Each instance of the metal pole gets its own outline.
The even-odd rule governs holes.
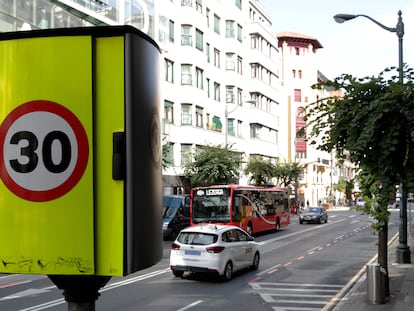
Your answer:
[[[400,216],[399,239],[399,244],[396,250],[396,263],[411,263],[410,256],[410,249],[407,243],[407,197],[404,184],[404,180],[400,185]],[[400,10],[398,13],[398,22],[396,28],[396,32],[398,37],[399,47],[399,81],[403,86],[403,43],[404,29],[404,25],[402,21],[402,13]]]

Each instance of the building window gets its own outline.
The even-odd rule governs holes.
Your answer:
[[[253,49],[257,49],[258,47],[258,41],[259,39],[257,35],[251,35],[251,48]]]
[[[301,102],[301,89],[295,89],[294,92],[294,101],[297,102]]]
[[[191,149],[192,145],[190,144],[181,144],[181,166],[186,164],[191,163]]]
[[[234,104],[234,86],[226,86],[226,103]]]
[[[218,49],[214,49],[214,66],[218,68],[220,68],[220,51]]]
[[[241,11],[242,7],[242,0],[235,0],[236,7],[240,9]]]
[[[234,128],[235,120],[233,119],[228,119],[227,122],[227,134],[230,136],[235,136],[236,132],[235,134],[235,126]]]
[[[170,19],[169,24],[169,40],[172,44],[174,41],[174,21],[171,21]]]
[[[192,125],[192,105],[190,104],[182,104],[181,107],[181,124],[184,125]]]
[[[215,82],[214,83],[214,100],[219,101],[220,101],[220,84]]]
[[[200,89],[203,89],[203,70],[197,67],[196,68],[196,87]]]
[[[208,98],[211,98],[210,83],[210,79],[208,78],[206,79],[207,89],[207,94]]]
[[[299,79],[302,79],[302,70],[299,70],[298,73]]]
[[[235,31],[234,26],[235,22],[231,20],[227,20],[226,23],[226,38],[235,38]]]
[[[165,100],[164,103],[164,118],[168,123],[173,124],[174,122],[174,107],[173,102],[172,102]]]
[[[237,104],[238,106],[242,106],[242,89],[238,88],[237,91]]]
[[[294,68],[292,71],[293,78],[296,78],[296,71]]]
[[[260,138],[260,134],[262,127],[260,124],[253,123],[251,124],[250,125],[250,138],[253,139],[258,139]]]
[[[237,37],[238,41],[242,42],[242,26],[238,24],[237,25]]]
[[[214,31],[218,34],[220,34],[220,17],[215,14],[214,15]]]
[[[202,128],[203,126],[203,108],[197,106],[196,109],[196,126]]]
[[[202,14],[203,13],[202,8],[202,0],[196,0],[196,10]]]
[[[174,83],[174,69],[173,71],[174,64],[171,60],[165,59],[165,81],[172,83]]]
[[[185,6],[192,7],[192,0],[181,0],[181,6]]]
[[[239,55],[237,58],[237,73],[239,74],[243,74],[243,70],[242,59]]]
[[[295,47],[295,55],[299,56],[300,54],[300,49],[297,47]]]
[[[182,25],[181,28],[181,45],[186,46],[192,46],[192,38],[191,34],[192,26],[190,25]]]
[[[199,31],[201,30],[196,29],[196,48],[200,50],[201,51],[203,51],[203,32]]]
[[[174,165],[174,156],[173,147],[174,147],[173,143],[168,143],[166,149],[167,147],[167,151],[165,155],[165,164],[168,166],[166,167],[170,167]]]
[[[210,26],[210,9],[208,8],[206,8],[206,24],[209,29]]]
[[[191,71],[192,69],[192,65],[186,64],[182,64],[181,67],[181,84],[184,85],[192,85],[192,75]]]
[[[242,125],[243,125],[242,121],[239,121],[238,119],[237,124],[237,128],[236,133],[238,137],[243,138],[242,131]]]
[[[252,64],[251,65],[251,72],[252,70],[251,77],[254,78],[259,78],[259,65],[255,63],[254,63]]]
[[[206,50],[207,62],[210,63],[210,44],[208,43],[206,43]]]
[[[235,54],[233,53],[226,53],[226,70],[231,71],[235,71]]]

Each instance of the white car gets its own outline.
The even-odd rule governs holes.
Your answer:
[[[366,205],[366,201],[362,198],[358,198],[357,202],[356,203],[357,207],[365,207]]]
[[[234,226],[211,224],[201,224],[183,229],[172,244],[170,256],[170,267],[174,275],[178,277],[183,276],[184,272],[205,273],[211,273],[219,275],[225,280],[230,280],[234,272],[242,269],[249,268],[254,270],[258,269],[260,258],[259,246],[249,234],[238,227]]]

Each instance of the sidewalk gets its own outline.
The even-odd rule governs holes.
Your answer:
[[[390,284],[390,297],[386,300],[385,304],[373,304],[367,300],[367,283],[365,267],[354,277],[353,286],[348,290],[344,296],[338,298],[339,303],[332,305],[325,310],[338,311],[376,311],[380,310],[399,311],[414,311],[414,264],[399,264],[395,263],[396,248],[399,244],[398,235],[396,237],[388,248],[388,269]],[[414,228],[413,224],[410,224],[408,235],[407,243],[410,248],[411,254],[411,263],[414,259],[413,256],[414,242],[413,236]]]

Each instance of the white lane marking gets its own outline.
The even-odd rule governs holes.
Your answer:
[[[309,231],[321,229],[327,226],[337,223],[345,221],[347,219],[341,219],[339,220],[333,221],[323,225],[320,225],[303,230],[294,232],[278,237],[274,238],[264,241],[258,242],[259,245],[265,245],[280,240],[290,237],[302,234]]]
[[[177,310],[178,311],[182,311],[187,310],[203,302],[202,300],[197,300],[199,301],[196,301],[184,307]]]
[[[154,271],[143,275],[141,275],[131,278],[109,284],[102,288],[99,292],[103,292],[127,285],[147,279],[153,277],[163,274],[171,270],[168,268],[166,269]],[[62,298],[60,299],[59,299],[44,303],[20,310],[21,311],[38,311],[46,309],[62,304],[66,303],[66,301]]]
[[[18,292],[12,295],[7,296],[0,298],[0,301],[4,301],[13,299],[20,298],[27,296],[29,296],[46,293],[50,291],[50,289],[43,288],[35,289],[31,288],[20,292]]]

